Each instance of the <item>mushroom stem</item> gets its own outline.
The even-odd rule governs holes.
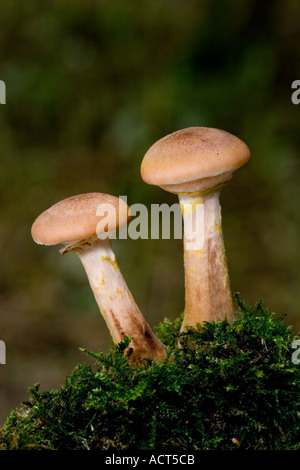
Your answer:
[[[166,358],[166,350],[164,345],[157,338],[144,318],[133,298],[118,266],[115,255],[111,248],[111,243],[109,239],[102,240],[96,237],[83,242],[67,247],[64,251],[74,251],[80,259],[84,267],[91,287],[100,310],[105,320],[113,340],[116,345],[126,336],[132,339],[128,348],[132,348],[131,360],[134,361],[145,358],[150,358],[159,362]]]
[[[184,225],[184,260],[185,282],[185,312],[182,327],[182,331],[188,326],[196,326],[197,323],[201,324],[205,321],[215,321],[226,317],[229,322],[233,319],[233,306],[222,232],[221,215],[221,208],[219,200],[220,188],[209,191],[198,192],[191,195],[178,194],[183,215]],[[196,232],[198,244],[194,249],[189,249]],[[203,204],[201,213],[195,211],[199,204]]]

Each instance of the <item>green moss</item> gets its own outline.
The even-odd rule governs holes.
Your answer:
[[[59,390],[40,392],[37,384],[30,389],[30,400],[11,413],[0,433],[0,449],[41,449],[155,450],[250,449],[254,450],[299,449],[299,426],[300,406],[299,402],[300,366],[292,362],[294,336],[291,327],[286,326],[282,317],[278,318],[259,302],[253,307],[248,305],[237,297],[240,314],[234,322],[221,321],[204,324],[202,328],[192,329],[185,333],[180,333],[181,317],[174,322],[166,320],[157,327],[157,335],[167,345],[169,353],[168,360],[159,365],[147,360],[142,367],[132,368],[123,353],[128,343],[127,338],[106,356],[101,352],[96,354],[86,351],[95,358],[94,366],[79,363]]]

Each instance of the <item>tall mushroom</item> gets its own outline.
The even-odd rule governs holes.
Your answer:
[[[113,340],[116,345],[126,336],[132,338],[129,346],[132,350],[131,359],[134,363],[140,359],[150,358],[160,363],[166,356],[165,346],[160,342],[151,329],[134,300],[122,275],[111,247],[111,238],[118,228],[127,223],[130,217],[128,205],[120,198],[100,193],[87,193],[68,198],[57,203],[41,214],[33,223],[31,232],[35,243],[49,245],[64,244],[64,248],[59,251],[63,254],[69,251],[74,252],[80,259],[85,269],[97,303],[111,334]]]
[[[248,147],[240,139],[225,131],[211,128],[199,127],[192,127],[169,134],[152,145],[145,155],[141,165],[141,176],[146,183],[159,186],[165,190],[178,195],[183,214],[184,228],[184,260],[185,282],[185,309],[182,330],[187,326],[194,326],[205,321],[212,321],[227,318],[230,322],[233,318],[233,305],[223,239],[221,221],[221,209],[219,199],[221,190],[231,177],[234,171],[248,161],[250,154]],[[191,238],[196,232],[198,243],[193,244]],[[199,216],[200,212],[196,210],[202,204],[203,217]]]

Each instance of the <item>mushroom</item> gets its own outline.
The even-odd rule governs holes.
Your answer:
[[[130,218],[128,205],[121,199],[110,195],[99,193],[87,193],[68,198],[57,203],[41,214],[32,225],[31,233],[35,243],[49,245],[64,244],[64,248],[60,250],[61,254],[72,251],[79,257],[84,267],[97,303],[106,323],[115,344],[119,343],[124,337],[130,337],[131,362],[137,362],[141,359],[148,358],[161,362],[166,356],[166,348],[157,338],[144,318],[133,297],[122,275],[111,247],[111,238],[115,238],[116,230],[128,222]]]
[[[184,236],[185,309],[182,330],[187,326],[195,326],[206,321],[213,321],[226,318],[230,322],[234,318],[233,305],[224,246],[221,222],[221,208],[219,200],[220,193],[223,187],[230,179],[234,171],[247,162],[250,156],[249,148],[240,139],[225,131],[212,128],[200,127],[192,127],[174,132],[155,142],[146,153],[141,165],[141,176],[146,183],[159,186],[165,190],[178,195],[183,216]]]

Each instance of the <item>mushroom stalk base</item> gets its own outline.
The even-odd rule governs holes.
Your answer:
[[[184,260],[185,282],[185,310],[182,331],[188,326],[195,326],[206,321],[214,321],[227,318],[228,322],[233,320],[233,305],[224,246],[221,223],[221,208],[219,200],[220,190],[190,195],[178,195],[184,219]],[[198,245],[193,249],[189,249],[196,232],[198,239]],[[197,207],[203,210],[197,211]]]
[[[97,238],[82,244],[75,245],[71,248],[79,257],[84,267],[97,303],[106,323],[115,344],[117,344],[125,337],[129,337],[131,341],[128,348],[132,348],[131,360],[135,362],[139,359],[150,358],[158,362],[160,362],[166,358],[166,351],[165,347],[154,334],[142,314],[134,300],[123,277],[119,268],[109,240],[101,240]]]

